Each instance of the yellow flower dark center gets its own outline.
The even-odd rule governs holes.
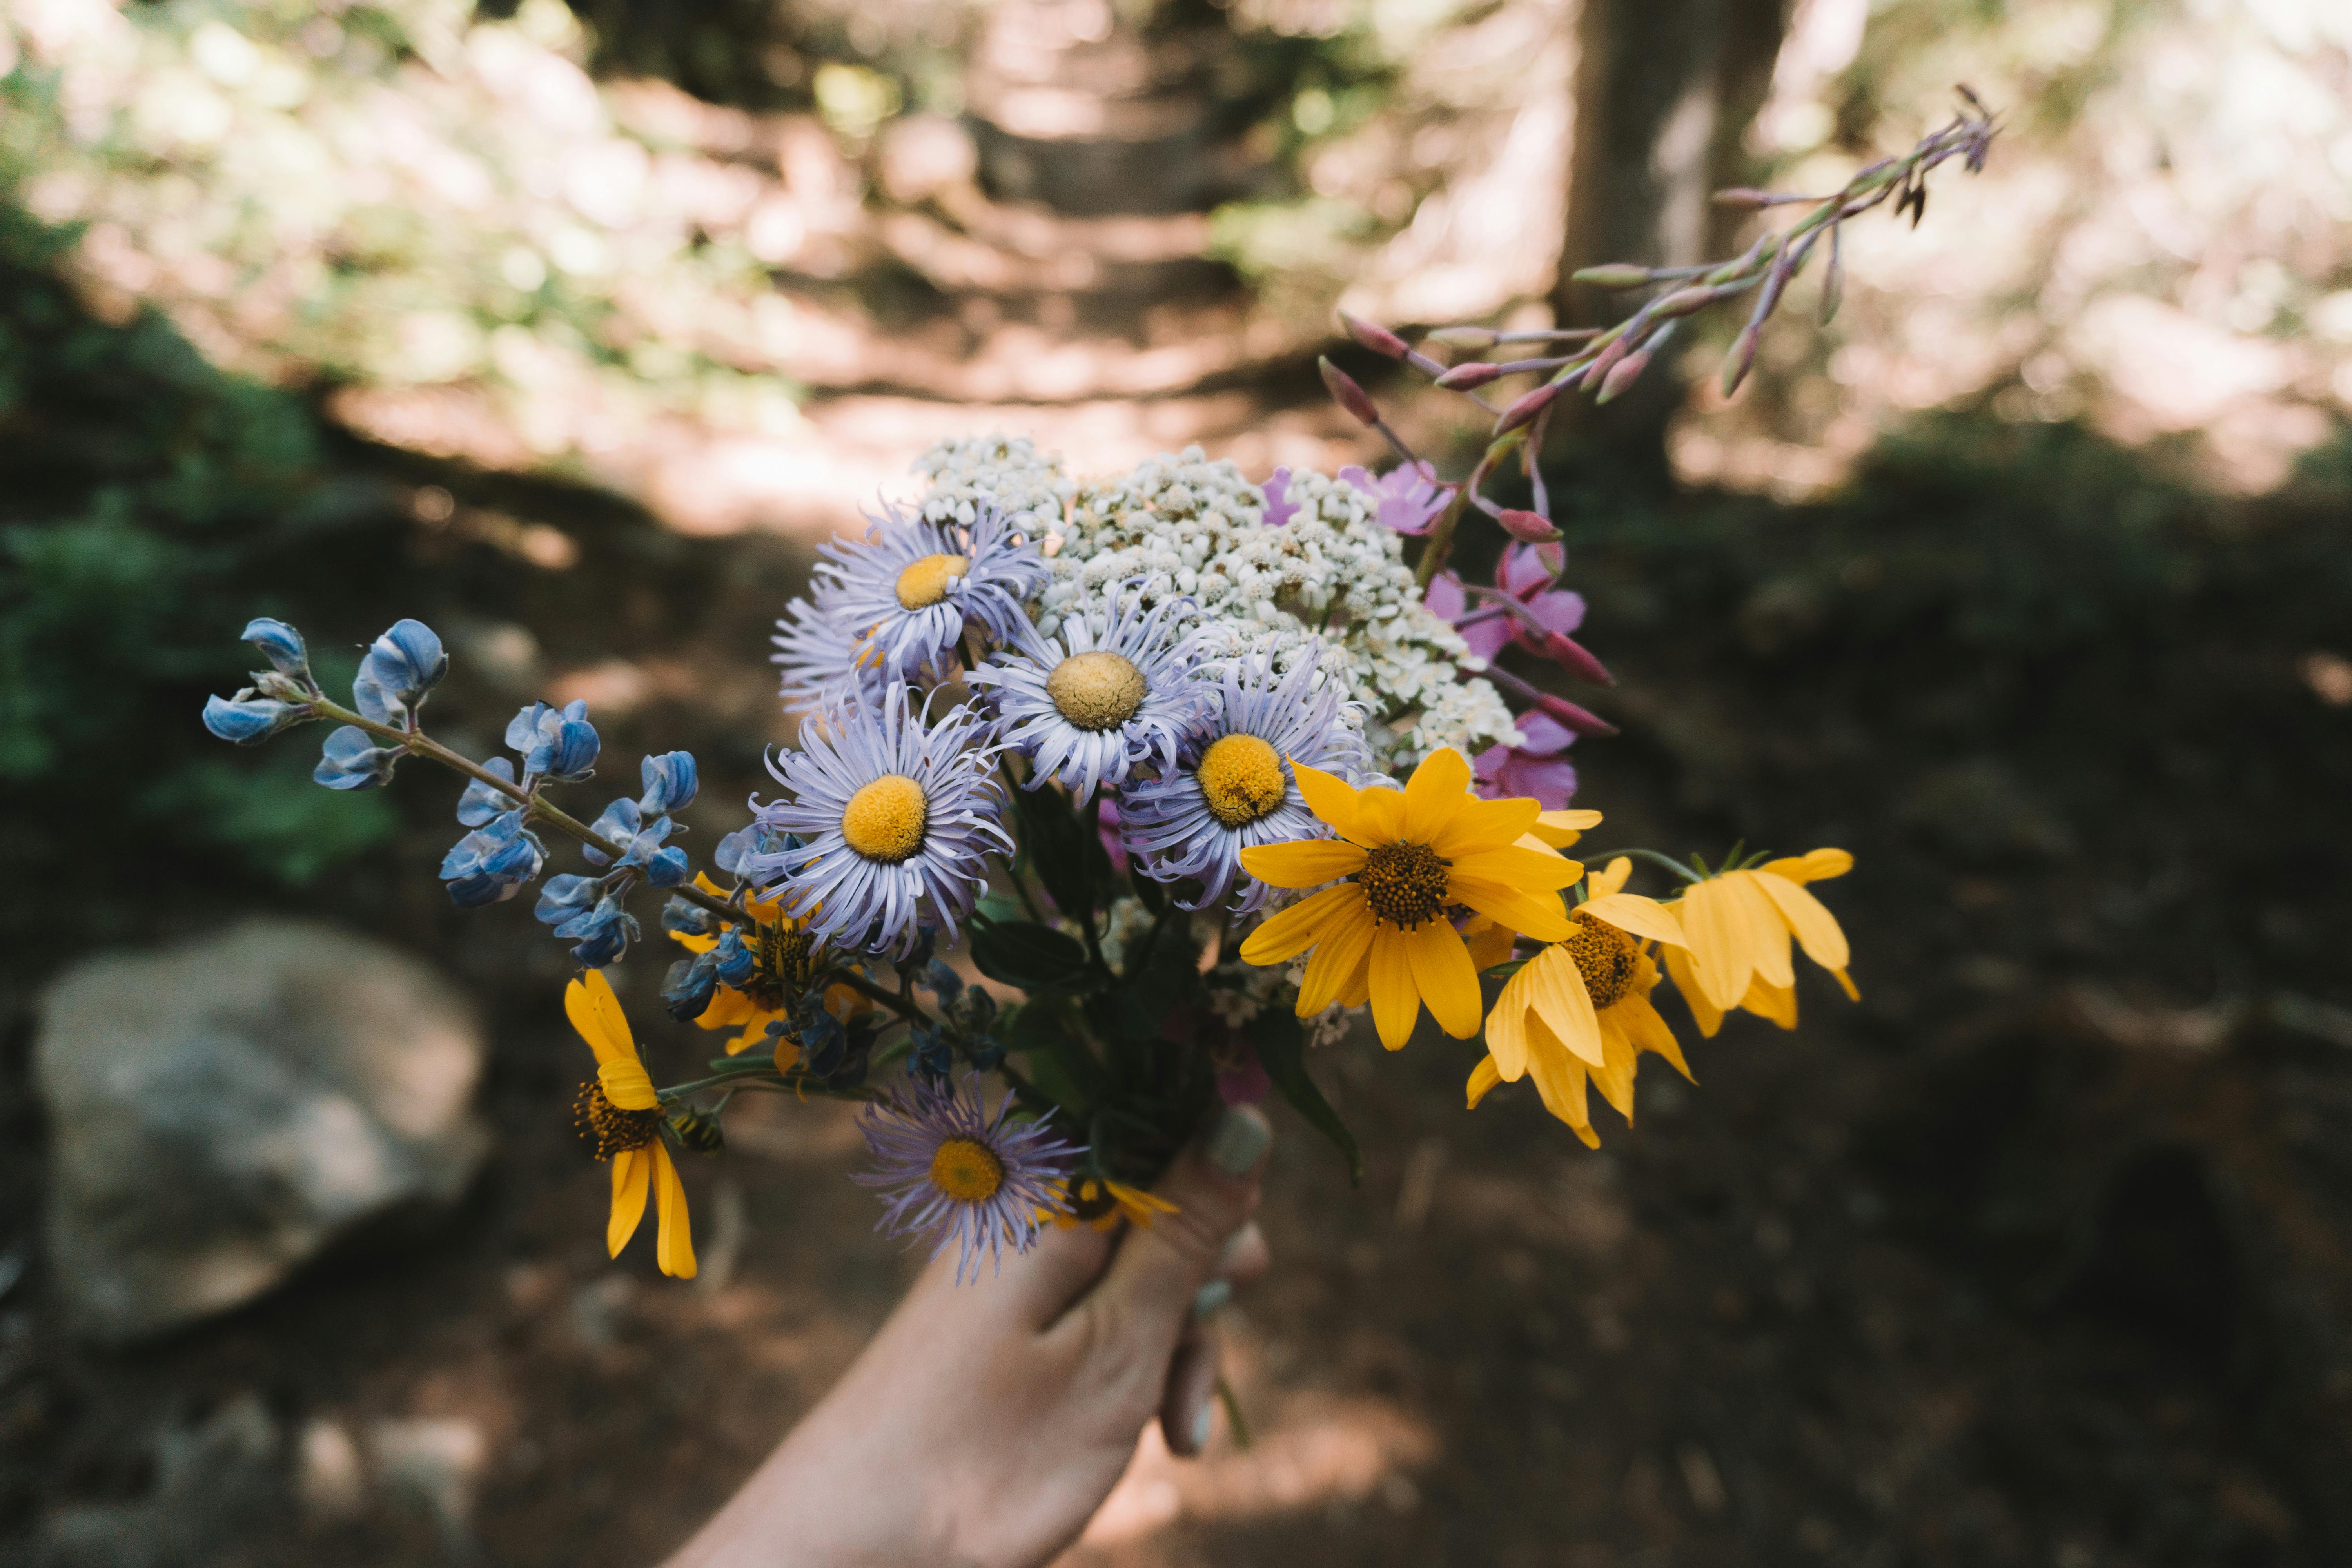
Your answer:
[[[1376,919],[1409,931],[1438,917],[1446,903],[1448,863],[1426,845],[1399,842],[1381,846],[1369,851],[1363,869],[1351,879],[1361,885],[1367,903]]]
[[[935,1152],[929,1173],[932,1185],[951,1200],[962,1203],[981,1203],[995,1195],[1004,1184],[1004,1169],[1001,1159],[986,1144],[973,1138],[959,1136],[945,1139]]]
[[[1219,738],[1203,754],[1196,774],[1205,802],[1215,819],[1228,828],[1240,828],[1263,819],[1281,805],[1286,794],[1286,784],[1276,752],[1268,742],[1254,735],[1236,733]]]
[[[1579,970],[1595,1011],[1602,1010],[1620,1001],[1630,990],[1638,967],[1639,953],[1636,944],[1623,931],[1579,911],[1571,916],[1571,931],[1563,945]]]
[[[1062,717],[1079,729],[1097,732],[1123,725],[1140,707],[1147,694],[1147,681],[1135,664],[1117,653],[1095,651],[1075,655],[1062,661],[1046,679],[1046,692]]]
[[[781,921],[758,925],[751,945],[755,963],[754,973],[740,989],[762,1010],[774,1010],[799,997],[808,987],[812,967],[808,961],[813,939],[805,930],[787,929]]]
[[[1070,1194],[1074,1216],[1081,1220],[1091,1221],[1108,1215],[1118,1206],[1117,1197],[1107,1184],[1087,1178],[1076,1184]]]
[[[925,555],[902,570],[895,583],[895,595],[904,610],[914,611],[938,605],[946,597],[950,581],[965,574],[971,563],[965,554],[940,554]]]
[[[593,1080],[582,1084],[574,1103],[574,1127],[580,1137],[593,1148],[596,1159],[606,1160],[620,1152],[646,1146],[655,1141],[664,1117],[657,1108],[632,1110],[617,1107],[607,1098],[600,1083]]]
[[[919,784],[901,774],[885,774],[858,789],[844,808],[841,827],[849,847],[869,860],[896,864],[904,861],[922,847],[927,822],[927,800]]]

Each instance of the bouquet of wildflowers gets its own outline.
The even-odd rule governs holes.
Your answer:
[[[1425,1012],[1444,1035],[1468,1041],[1466,1103],[1522,1079],[1587,1145],[1596,1146],[1591,1090],[1630,1121],[1642,1056],[1689,1071],[1654,991],[1669,981],[1703,1036],[1738,1008],[1794,1027],[1796,949],[1853,992],[1845,936],[1809,886],[1851,868],[1843,850],[1683,862],[1641,848],[1590,861],[1572,853],[1602,814],[1571,807],[1570,743],[1610,726],[1502,659],[1605,683],[1607,669],[1574,638],[1584,612],[1530,458],[1554,398],[1579,384],[1612,396],[1691,310],[1762,286],[1733,363],[1822,234],[1890,195],[1916,211],[1926,170],[1956,154],[1979,162],[1990,122],[1971,111],[1906,155],[1867,169],[1791,232],[1711,269],[1602,269],[1604,282],[1664,286],[1624,322],[1545,360],[1444,366],[1382,328],[1349,321],[1354,336],[1469,397],[1506,374],[1544,377],[1507,408],[1468,479],[1450,484],[1400,443],[1369,395],[1326,363],[1339,401],[1401,448],[1389,472],[1278,472],[1262,484],[1192,448],[1107,479],[1075,476],[1021,439],[946,441],[920,458],[921,491],[824,549],[809,594],[784,607],[774,658],[799,741],[768,758],[773,785],[696,868],[675,819],[698,791],[696,760],[681,751],[641,760],[638,786],[583,822],[549,793],[593,777],[601,743],[583,704],[530,704],[508,724],[505,754],[477,762],[426,735],[419,713],[448,662],[431,629],[404,619],[367,648],[348,706],[320,689],[298,632],[268,619],[245,628],[272,668],[205,710],[214,734],[250,743],[307,721],[333,721],[314,776],[331,789],[379,786],[410,756],[466,774],[442,879],[459,905],[502,903],[539,881],[535,910],[580,967],[564,1004],[596,1065],[575,1106],[583,1136],[614,1173],[608,1242],[616,1255],[655,1200],[659,1268],[687,1277],[696,1267],[676,1155],[721,1148],[726,1104],[750,1090],[858,1099],[887,1227],[956,1249],[961,1277],[1054,1225],[1152,1223],[1158,1173],[1219,1107],[1280,1094],[1357,1167],[1358,1147],[1308,1067],[1364,1016],[1387,1049],[1405,1047]],[[668,1014],[725,1037],[705,1077],[657,1087],[603,970],[640,942],[656,898]],[[1487,584],[1447,569],[1455,528],[1476,510],[1511,536]],[[1501,508],[1482,487],[1513,456],[1535,482],[1534,510]],[[586,868],[545,877],[550,833],[574,839]],[[1431,334],[1450,348],[1486,348],[1504,335],[1468,326]],[[1637,859],[1671,879],[1654,897],[1628,889]]]

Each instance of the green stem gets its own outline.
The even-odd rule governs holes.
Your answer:
[[[1695,883],[1707,879],[1686,865],[1655,850],[1641,847],[1619,849],[1591,858],[1605,863],[1608,858],[1622,856],[1648,861],[1672,872],[1686,883]]]
[[[912,1024],[930,1026],[933,1021],[919,1005],[875,984],[853,967],[834,971],[833,983],[845,984],[893,1011]]]

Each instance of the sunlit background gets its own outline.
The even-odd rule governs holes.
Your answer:
[[[656,0],[278,4],[0,0],[0,1563],[642,1563],[678,1542],[854,1355],[913,1268],[879,1239],[837,1107],[739,1108],[726,1155],[689,1169],[704,1273],[689,1287],[602,1255],[601,1173],[567,1127],[586,1054],[555,1014],[564,959],[520,905],[454,911],[434,878],[455,789],[414,766],[383,793],[318,791],[303,737],[234,752],[197,727],[203,695],[238,685],[249,615],[300,624],[331,689],[394,616],[430,620],[456,658],[436,732],[480,755],[518,701],[588,700],[613,756],[687,745],[706,768],[696,830],[727,831],[779,741],[766,631],[813,555],[946,435],[1023,434],[1092,475],[1195,443],[1253,475],[1381,458],[1314,374],[1332,353],[1458,472],[1481,427],[1334,334],[1335,309],[1411,328],[1601,321],[1614,299],[1561,281],[1578,265],[1732,255],[1759,221],[1706,201],[1725,184],[1822,192],[1944,121],[1964,81],[2001,114],[1989,167],[1938,171],[1924,216],[1851,225],[1840,313],[1799,283],[1736,399],[1714,377],[1737,321],[1710,321],[1621,409],[1561,423],[1547,465],[1621,738],[1579,745],[1581,794],[1630,844],[1852,847],[1860,868],[1834,888],[1865,1001],[1809,990],[1797,1035],[1738,1019],[1590,1154],[1527,1103],[1462,1111],[1459,1047],[1428,1036],[1393,1059],[1357,1039],[1312,1064],[1370,1150],[1360,1189],[1302,1127],[1285,1124],[1266,1221],[1281,1266],[1231,1313],[1234,1377],[1255,1441],[1180,1464],[1150,1443],[1076,1553],[1081,1563],[2326,1564],[2352,1559],[2352,8],[2336,0]],[[177,1020],[244,1009],[263,970],[286,979],[255,1033],[341,1042],[311,1079],[185,1055]],[[650,1049],[697,1061],[708,1042],[646,1008]],[[650,1003],[659,954],[614,971],[625,996]]]

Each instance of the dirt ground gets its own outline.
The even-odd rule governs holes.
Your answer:
[[[1310,1063],[1369,1150],[1364,1184],[1285,1112],[1264,1221],[1280,1265],[1229,1313],[1238,1386],[1256,1442],[1185,1465],[1148,1450],[1072,1560],[1084,1564],[1261,1563],[2318,1565],[2352,1552],[2352,1023],[2341,803],[2352,780],[2352,722],[2310,656],[2345,650],[2341,499],[2165,518],[2137,532],[2065,510],[2120,502],[2031,481],[2106,460],[1993,447],[1966,464],[1928,449],[1841,510],[1782,511],[1704,496],[1649,509],[1571,490],[1570,531],[1625,736],[1579,748],[1596,846],[1850,847],[1858,870],[1823,891],[1854,939],[1860,1006],[1809,980],[1795,1035],[1745,1017],[1690,1050],[1697,1088],[1644,1070],[1641,1121],[1589,1153],[1522,1093],[1461,1109],[1468,1048],[1427,1034],[1393,1057],[1358,1037]],[[493,1025],[493,1163],[452,1224],[396,1251],[331,1262],[229,1319],[119,1355],[72,1345],[53,1319],[39,1261],[0,1301],[0,1563],[635,1564],[656,1559],[726,1495],[878,1324],[914,1263],[875,1236],[853,1131],[836,1107],[762,1104],[731,1112],[730,1152],[688,1171],[705,1277],[665,1282],[641,1245],[614,1264],[601,1249],[603,1176],[569,1134],[569,1091],[586,1058],[556,1013],[561,956],[518,905],[463,913],[442,906],[428,870],[449,835],[443,783],[404,773],[396,789],[411,826],[397,853],[314,890],[307,907],[426,950],[480,992]],[[773,540],[686,541],[480,481],[446,527],[403,536],[419,613],[532,628],[553,668],[610,655],[637,681],[605,732],[614,750],[692,745],[707,769],[698,829],[723,832],[772,735],[763,627],[806,559]],[[0,1063],[0,1208],[19,1240],[37,1235],[43,1132],[26,1082],[30,1026],[16,991]],[[530,570],[462,526],[492,511],[557,518],[583,548],[572,572]],[[441,726],[485,734],[513,698],[467,668],[465,638]],[[235,909],[213,884],[158,892],[184,930]],[[407,1457],[349,1493],[329,1484],[355,1448]],[[646,1026],[679,1066],[705,1043],[689,1029]],[[642,1000],[658,962],[624,973]]]

